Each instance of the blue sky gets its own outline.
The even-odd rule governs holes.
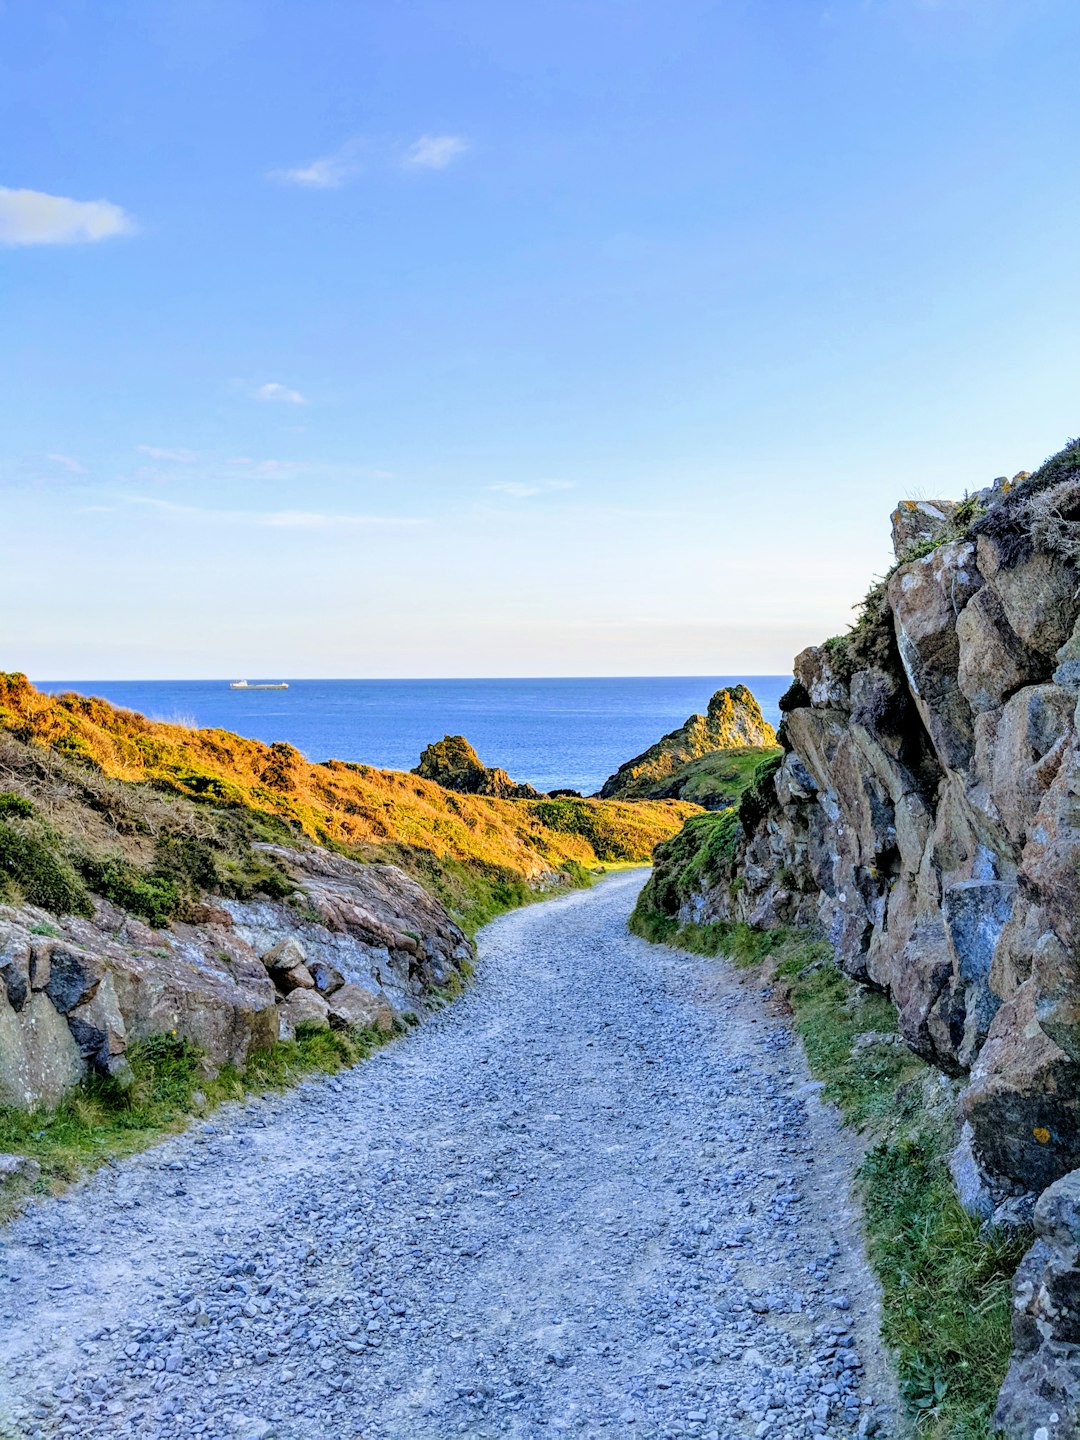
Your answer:
[[[900,496],[954,495],[1038,462],[1076,432],[1080,120],[1074,96],[1080,9],[1072,0],[551,0],[543,4],[218,0],[6,0],[0,7],[0,359],[5,414],[0,434],[0,665],[44,678],[720,673],[785,671],[795,650],[846,627],[856,600],[888,563],[888,512]]]

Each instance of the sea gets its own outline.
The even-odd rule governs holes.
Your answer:
[[[407,680],[288,680],[288,690],[230,690],[228,680],[138,681],[36,681],[39,689],[54,693],[71,691],[99,697],[153,719],[223,729],[266,742],[288,741],[310,760],[339,759],[406,771],[416,766],[423,747],[449,733],[466,735],[485,764],[503,767],[518,782],[529,782],[542,791],[565,787],[593,794],[614,770],[695,713],[703,713],[712,694],[722,686],[745,683],[757,697],[766,720],[779,724],[778,700],[790,683],[789,675],[754,676]]]

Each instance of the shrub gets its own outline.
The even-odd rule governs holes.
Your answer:
[[[44,824],[19,818],[0,820],[0,876],[6,883],[5,888],[12,899],[19,895],[27,902],[57,914],[91,915],[92,906],[89,896],[77,873],[65,856],[55,834]]]

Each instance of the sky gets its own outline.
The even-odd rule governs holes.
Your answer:
[[[558,0],[530,6],[488,0],[0,0],[0,666],[46,679],[785,673],[796,651],[848,627],[857,600],[890,562],[888,513],[899,498],[953,497],[1039,462],[1079,431],[1080,119],[1075,83],[1080,7],[1072,0]]]

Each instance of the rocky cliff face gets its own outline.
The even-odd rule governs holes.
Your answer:
[[[291,1036],[300,1022],[343,1028],[389,1027],[399,1015],[423,1011],[430,990],[451,983],[471,954],[469,942],[439,902],[401,871],[389,865],[360,865],[327,851],[267,847],[296,884],[290,899],[218,900],[192,921],[157,930],[105,900],[96,900],[92,917],[57,916],[29,907],[0,906],[0,1104],[22,1107],[55,1102],[70,1087],[93,1072],[124,1077],[128,1042],[173,1032],[199,1047],[210,1072],[230,1063],[241,1069],[251,1050]]]
[[[1080,1146],[1080,745],[1077,727],[1080,659],[1080,447],[1075,443],[1032,476],[1020,476],[955,506],[936,502],[897,510],[898,565],[872,593],[854,632],[797,656],[794,683],[782,703],[784,757],[757,807],[748,807],[711,879],[683,900],[684,920],[743,920],[755,926],[814,925],[829,938],[846,973],[888,992],[911,1049],[965,1083],[961,1103],[966,1152],[978,1168],[966,1199],[989,1210],[1000,1196],[1066,1184],[1071,1204],[1040,1202],[1040,1240],[1018,1277],[1017,1359],[1003,1395],[1000,1417],[1010,1435],[1030,1437],[1035,1416],[1047,1437],[1075,1436],[1080,1347],[1075,1188]]]
[[[504,769],[484,766],[475,750],[464,736],[448,736],[426,747],[421,755],[419,764],[411,773],[460,793],[485,796],[503,799],[538,799],[540,794],[532,785],[515,783]]]
[[[757,700],[745,685],[719,689],[711,698],[705,716],[693,715],[678,729],[668,734],[641,754],[626,762],[606,780],[600,792],[600,798],[677,798],[682,793],[677,781],[686,766],[716,752],[745,748],[764,748],[776,746],[777,740],[773,728],[763,718]]]

